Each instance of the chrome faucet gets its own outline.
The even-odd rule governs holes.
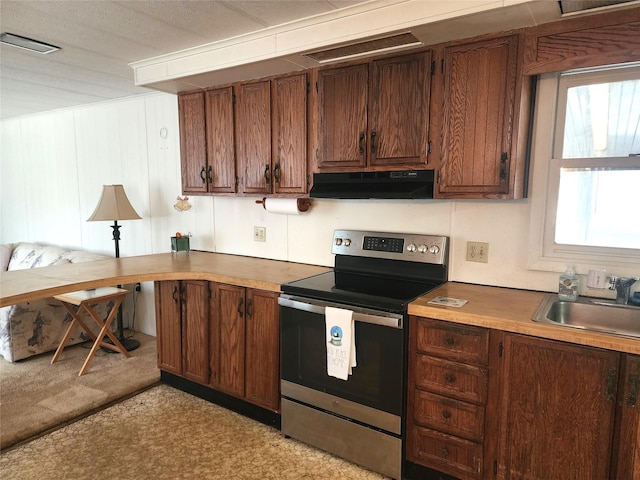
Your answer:
[[[640,278],[636,277],[619,277],[611,276],[609,280],[610,280],[609,287],[610,290],[616,290],[617,295],[616,298],[616,303],[625,305],[629,303],[630,293],[630,287]]]

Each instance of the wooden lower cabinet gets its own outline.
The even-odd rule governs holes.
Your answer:
[[[155,293],[158,352],[158,367],[163,370],[180,375],[187,379],[200,383],[208,383],[209,377],[209,351],[207,339],[209,334],[209,305],[210,287],[208,281],[163,281],[155,283]]]
[[[245,334],[245,400],[273,411],[280,411],[280,330],[278,298],[280,294],[271,292],[253,289],[246,289],[246,302],[247,308]]]
[[[158,368],[178,375],[182,375],[182,339],[181,316],[180,285],[180,281],[158,281],[154,283],[155,299]]]
[[[597,480],[609,478],[620,353],[513,334],[505,334],[502,371],[503,381],[498,419],[500,426],[500,445],[497,463],[498,478],[541,480]]]
[[[411,316],[407,422],[407,458],[410,462],[458,479],[539,480],[640,480],[640,357],[613,351]]]
[[[612,479],[640,479],[640,356],[634,355],[623,355],[617,404],[618,412],[616,423],[614,444],[615,446]]]
[[[460,325],[419,317],[410,317],[409,382],[407,424],[407,460],[464,480],[482,479],[483,471],[485,414],[489,381],[488,361],[489,357],[489,329]]]
[[[279,389],[279,322],[278,293],[200,280],[196,281],[166,281],[156,282],[156,314],[158,346],[158,365],[160,369],[207,386],[275,412],[279,411],[280,400]]]
[[[245,354],[245,288],[223,284],[216,284],[213,296],[213,314],[211,320],[211,386],[226,393],[238,397],[243,397],[245,390],[244,384]]]

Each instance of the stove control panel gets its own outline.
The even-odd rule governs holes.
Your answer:
[[[377,258],[383,258],[417,262],[440,264],[447,264],[448,252],[448,237],[435,235],[412,234],[347,230],[335,230],[334,234],[332,252],[337,255],[346,255]]]

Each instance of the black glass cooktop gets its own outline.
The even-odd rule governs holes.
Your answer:
[[[433,281],[418,281],[347,272],[338,272],[332,271],[288,283],[280,286],[284,294],[296,295],[355,306],[402,313],[406,312],[407,304],[418,297],[441,285],[443,282]]]

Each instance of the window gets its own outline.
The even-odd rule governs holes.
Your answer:
[[[546,188],[542,221],[537,227],[543,226],[539,239],[541,250],[537,251],[538,260],[591,264],[624,263],[626,258],[640,262],[640,217],[637,211],[640,207],[640,66],[629,66],[542,76],[537,106],[543,108],[537,119],[536,135],[554,139],[550,154],[535,153],[534,162],[546,163],[547,177],[533,187]],[[544,148],[544,139],[536,138],[536,147]],[[547,113],[550,127],[540,123]],[[532,216],[532,233],[534,229],[535,212]]]

